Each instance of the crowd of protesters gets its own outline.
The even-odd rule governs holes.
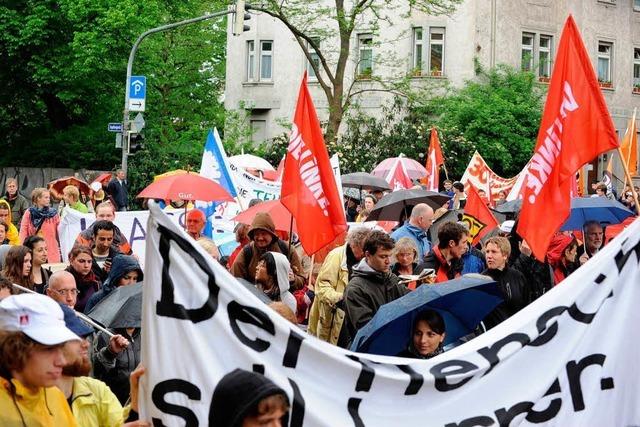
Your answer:
[[[64,268],[53,271],[47,267],[62,261],[56,232],[62,212],[52,208],[49,190],[37,188],[31,193],[31,204],[18,192],[16,180],[7,179],[5,196],[0,201],[0,359],[0,398],[2,425],[50,425],[32,420],[48,419],[51,425],[150,425],[137,419],[137,382],[144,369],[139,366],[142,328],[133,325],[114,329],[111,333],[95,330],[75,313],[89,313],[118,288],[141,282],[144,275],[127,239],[114,223],[118,211],[128,209],[126,179],[120,170],[106,188],[112,199],[88,206],[81,202],[76,187],[63,189],[66,207],[95,214],[96,221],[78,235]],[[250,224],[237,224],[235,237],[239,245],[231,256],[221,258],[217,246],[203,235],[206,217],[196,208],[186,214],[186,233],[236,277],[254,285],[274,310],[319,339],[347,349],[360,329],[372,319],[380,307],[419,288],[455,279],[474,272],[496,281],[504,301],[484,319],[475,335],[499,324],[561,282],[601,249],[605,242],[604,226],[596,222],[585,222],[582,236],[560,231],[553,237],[544,263],[534,258],[527,244],[516,233],[518,217],[503,223],[494,235],[473,246],[469,229],[460,219],[466,202],[465,187],[459,182],[445,181],[443,193],[450,197],[442,207],[420,203],[413,206],[406,219],[389,231],[365,221],[383,195],[381,191],[365,194],[361,201],[347,197],[345,203],[346,220],[353,223],[343,244],[329,251],[322,262],[312,266],[299,245],[285,231],[277,230],[269,213],[259,212]],[[234,370],[219,383],[214,393],[214,407],[233,424],[240,419],[279,420],[290,406],[285,393],[259,374]],[[426,310],[417,316],[400,357],[429,359],[443,352],[447,326],[438,311]],[[458,221],[442,221],[434,232],[431,225],[450,210],[458,214]],[[630,190],[626,188],[619,200],[636,213]],[[596,196],[610,197],[606,187],[596,186]],[[241,412],[230,410],[243,399],[248,399]],[[238,390],[253,390],[257,387],[264,392],[251,396]],[[496,205],[504,203],[506,195],[502,194]]]

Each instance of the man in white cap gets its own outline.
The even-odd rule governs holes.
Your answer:
[[[65,326],[63,311],[59,305],[52,299],[43,295],[33,294],[20,294],[5,298],[0,304],[0,426],[38,426],[42,425],[63,426],[76,426],[77,424],[63,393],[54,385],[62,375],[62,370],[66,363],[63,353],[63,347],[66,342],[81,339]]]

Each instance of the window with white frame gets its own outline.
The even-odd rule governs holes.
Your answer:
[[[253,81],[256,79],[255,70],[255,42],[252,40],[247,41],[246,69],[246,81]]]
[[[358,48],[359,52],[358,61],[358,76],[371,76],[373,69],[373,39],[371,34],[360,34],[358,37]]]
[[[634,48],[633,74],[633,84],[636,88],[640,89],[640,48]]]
[[[318,69],[320,69],[320,59],[318,54],[313,48],[310,43],[307,43],[307,48],[312,59],[311,63],[309,60],[305,60],[308,77],[309,81],[317,81],[317,76],[315,71],[312,65],[312,62],[315,64]],[[311,38],[315,44],[319,47],[320,45],[320,39],[316,37]]]
[[[543,77],[550,77],[551,73],[551,62],[552,36],[546,35],[539,35],[538,52],[538,76]]]
[[[444,43],[445,29],[440,27],[431,27],[429,31],[429,69],[431,75],[442,75],[444,70]]]
[[[422,74],[424,57],[423,51],[424,47],[423,28],[419,27],[415,27],[413,30],[413,38],[412,61],[412,70],[418,74]]]
[[[268,81],[272,80],[273,54],[273,41],[267,40],[260,40],[260,81]]]
[[[526,32],[522,34],[521,60],[521,67],[523,71],[533,71],[534,50],[534,46],[535,34]]]
[[[612,67],[613,47],[613,43],[609,42],[599,41],[598,44],[597,67],[597,76],[599,81],[609,83],[612,81]]]

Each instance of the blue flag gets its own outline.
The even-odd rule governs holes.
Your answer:
[[[217,129],[209,131],[203,154],[200,171],[200,175],[210,179],[221,185],[233,197],[237,197],[236,187],[233,181],[229,168],[229,164],[219,135]],[[213,225],[212,221],[218,202],[197,202],[195,206],[203,211],[207,220],[204,232],[205,235],[211,238],[213,234]]]

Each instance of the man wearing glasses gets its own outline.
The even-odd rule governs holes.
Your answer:
[[[49,279],[49,284],[46,290],[47,295],[59,303],[67,306],[73,309],[76,304],[79,292],[76,285],[75,279],[71,273],[61,270],[52,274]]]

